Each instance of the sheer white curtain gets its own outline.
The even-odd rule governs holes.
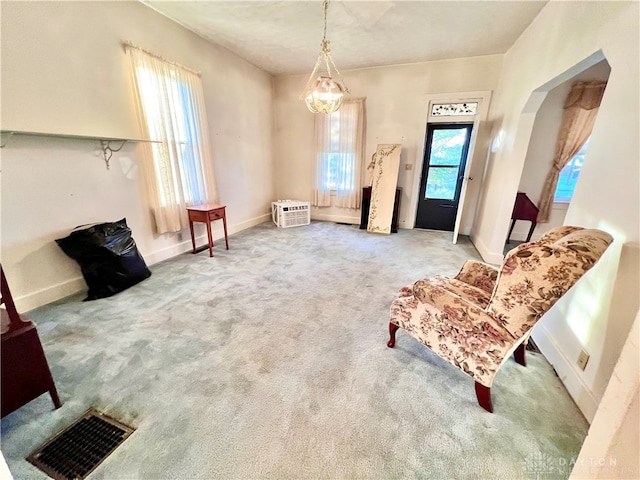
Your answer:
[[[334,195],[333,205],[338,207],[355,209],[360,207],[361,195],[361,184],[364,144],[364,98],[346,100],[338,111],[330,115],[322,114],[315,114],[315,132],[316,170],[313,202],[313,206],[331,206],[332,191]]]
[[[136,96],[138,101],[139,122],[153,143],[144,144],[145,154],[142,168],[150,206],[153,213],[158,233],[176,232],[188,227],[186,208],[193,205],[217,202],[217,191],[214,178],[208,127],[201,79],[198,74],[131,45],[125,45],[130,58]]]

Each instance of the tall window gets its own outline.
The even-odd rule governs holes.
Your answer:
[[[589,141],[588,139],[575,156],[574,155],[571,159],[560,172],[557,186],[555,191],[554,202],[559,203],[568,203],[571,201],[577,182],[588,146]]]
[[[322,185],[329,190],[344,191],[351,190],[355,184],[354,171],[355,171],[354,160],[354,154],[352,151],[346,152],[341,152],[340,148],[340,109],[329,116],[329,150],[322,153],[323,171]]]
[[[320,114],[315,114],[316,158],[316,171],[313,206],[332,206],[332,195],[334,206],[349,208],[360,208],[361,168],[363,162],[364,120],[364,99],[351,99],[344,102],[338,111],[330,115]]]
[[[158,233],[179,231],[188,226],[186,207],[197,204],[215,202],[216,194],[201,80],[198,74],[134,47],[128,46],[139,109],[140,122],[152,143],[148,144],[143,169],[150,203],[154,216]]]

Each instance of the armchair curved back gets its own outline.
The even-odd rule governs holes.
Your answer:
[[[497,279],[493,294],[486,311],[507,329],[516,339],[526,334],[543,315],[597,262],[612,241],[612,236],[603,231],[578,227],[563,226],[549,230],[539,241],[522,244],[510,251],[505,258]]]

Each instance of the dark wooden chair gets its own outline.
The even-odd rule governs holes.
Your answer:
[[[1,304],[6,308],[0,309],[1,321],[1,417],[4,417],[42,394],[47,392],[51,395],[55,408],[62,406],[34,323],[18,314],[3,270],[0,265]]]

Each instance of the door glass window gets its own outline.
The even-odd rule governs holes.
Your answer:
[[[431,145],[428,176],[424,196],[425,199],[431,199],[454,200],[456,195],[460,166],[463,161],[463,155],[464,149],[467,139],[467,128],[451,129],[434,130]]]
[[[457,169],[447,168],[433,168],[429,170],[425,199],[436,199],[453,200],[455,197],[455,193],[457,181]]]

